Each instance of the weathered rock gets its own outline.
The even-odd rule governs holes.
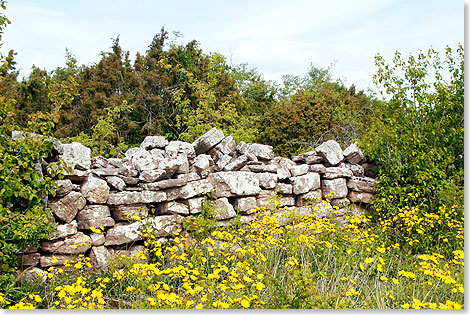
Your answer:
[[[92,241],[91,245],[94,246],[100,246],[104,244],[105,242],[105,235],[101,233],[92,232],[91,234],[90,232],[90,237]]]
[[[17,257],[18,265],[21,266],[25,267],[26,266],[34,266],[38,264],[39,264],[41,255],[40,253],[32,253],[30,254],[23,254],[17,255]]]
[[[366,177],[352,177],[347,181],[347,185],[350,189],[355,191],[362,192],[374,193],[378,184],[378,181],[372,178]]]
[[[116,176],[120,174],[121,172],[122,171],[118,168],[113,168],[107,167],[109,168],[96,168],[91,170],[91,174],[92,173],[99,176]]]
[[[258,207],[264,207],[268,205],[274,205],[274,199],[276,195],[274,190],[262,190],[261,192],[256,195],[257,208]]]
[[[44,268],[46,267],[55,266],[59,266],[64,265],[67,260],[70,260],[70,255],[63,255],[59,254],[57,255],[42,255],[40,258],[40,266]]]
[[[107,203],[110,205],[123,205],[145,203],[153,203],[165,201],[167,200],[167,194],[163,191],[156,191],[145,190],[141,191],[124,191],[116,193],[110,193]]]
[[[321,181],[321,185],[322,193],[324,198],[328,198],[329,200],[334,199],[342,198],[346,197],[348,193],[348,189],[346,183],[346,179],[344,178],[336,178],[338,179],[327,180],[323,180]]]
[[[248,148],[248,153],[250,153],[254,154],[257,158],[265,160],[270,160],[274,158],[274,156],[273,147],[268,145],[260,144],[250,144]]]
[[[168,157],[165,150],[163,149],[154,149],[150,150],[150,153],[154,159],[158,160],[166,158],[168,158]]]
[[[141,153],[139,152],[143,150],[139,147],[133,147],[135,148],[131,148],[126,151],[125,154],[124,154],[127,159],[130,159],[135,155],[139,153]]]
[[[220,143],[215,146],[215,149],[219,151],[223,154],[229,155],[233,153],[234,152],[236,148],[236,144],[232,136],[230,135],[226,137],[220,142]]]
[[[194,158],[196,155],[193,145],[190,143],[185,142],[176,140],[174,140],[169,142],[169,143],[165,148],[166,154],[167,154],[169,158],[175,158],[179,155],[184,155],[189,159]]]
[[[216,164],[220,169],[224,169],[231,161],[232,160],[232,156],[228,155],[223,155],[217,160]]]
[[[78,229],[83,230],[89,229],[92,227],[96,228],[110,226],[114,226],[115,222],[113,218],[109,217],[105,217],[103,218],[98,218],[96,219],[79,221],[78,224]]]
[[[160,203],[157,207],[157,208],[160,214],[183,214],[185,215],[190,213],[189,206],[181,202],[169,201],[170,202],[166,202]]]
[[[275,157],[272,161],[271,163],[277,167],[277,172],[278,178],[279,180],[286,179],[292,176],[288,168],[296,166],[296,163],[286,158],[280,157]]]
[[[56,194],[55,197],[62,197],[66,195],[71,192],[73,187],[70,179],[66,179],[62,180],[56,180],[55,182],[57,186],[56,190]]]
[[[303,207],[307,205],[315,205],[319,203],[321,203],[322,194],[321,189],[316,189],[303,194],[297,195],[295,205],[298,207]]]
[[[104,246],[116,245],[120,245],[132,242],[138,240],[142,239],[140,232],[142,229],[142,222],[137,221],[133,223],[117,223],[111,228],[107,230]]]
[[[138,185],[142,187],[147,190],[160,190],[170,188],[183,186],[188,183],[188,176],[184,177],[174,179],[170,179],[162,180],[157,182],[149,183],[144,183]],[[200,179],[200,177],[198,174],[198,179]]]
[[[44,251],[53,253],[64,254],[74,254],[83,253],[90,249],[91,245],[91,238],[81,232],[79,232],[62,240],[52,241],[41,241],[41,249]]]
[[[314,165],[309,165],[309,169],[311,173],[312,172],[323,174],[326,172],[326,167],[324,165],[320,164],[312,164]]]
[[[74,142],[70,144],[62,144],[63,152],[62,157],[61,155],[61,160],[65,162],[67,166],[73,168],[71,169],[77,168],[83,170],[90,169],[91,165],[91,152],[90,148],[88,148],[77,142]]]
[[[323,178],[326,179],[333,179],[342,177],[349,178],[353,176],[353,175],[352,171],[347,168],[335,167],[328,167],[323,175]]]
[[[229,202],[227,198],[223,197],[215,200],[215,215],[214,217],[218,220],[223,220],[232,218],[236,216],[236,213],[233,207]]]
[[[216,198],[224,197],[247,196],[254,195],[258,194],[261,190],[259,186],[259,180],[255,173],[247,172],[232,172],[227,172],[211,173],[208,178],[212,184],[213,188],[213,196]]]
[[[110,189],[106,181],[92,174],[90,174],[85,180],[81,187],[81,191],[83,196],[91,203],[106,203],[108,198]]]
[[[186,185],[165,190],[167,196],[167,200],[169,201],[177,199],[187,199],[203,194],[211,192],[214,189],[212,183],[206,179],[201,179],[203,180],[193,181],[186,184]]]
[[[97,219],[108,217],[110,217],[110,211],[108,206],[104,205],[88,205],[85,207],[80,211],[78,213],[76,217],[77,221],[81,221]]]
[[[72,191],[60,200],[49,203],[49,206],[55,215],[61,220],[65,221],[66,223],[70,223],[75,217],[78,211],[82,209],[86,205],[86,201],[82,194],[79,192]]]
[[[288,168],[292,177],[300,176],[303,175],[307,174],[309,170],[309,166],[305,164],[301,164],[301,165],[288,166]]]
[[[154,182],[165,177],[167,175],[166,174],[165,170],[159,169],[152,169],[154,170],[142,171],[139,177],[139,180],[150,183],[153,182]]]
[[[338,143],[334,140],[329,140],[319,145],[315,150],[319,155],[323,157],[324,161],[330,166],[335,166],[339,164],[344,158],[343,153],[343,151]]]
[[[306,192],[320,188],[320,177],[318,173],[307,173],[307,174],[290,178],[290,181],[293,187],[293,193],[297,195],[300,194],[306,193]]]
[[[334,207],[343,208],[349,206],[350,202],[351,203],[349,199],[345,198],[341,198],[339,199],[335,199],[331,200],[330,204]]]
[[[158,165],[157,161],[151,154],[151,153],[146,150],[142,149],[139,148],[139,150],[131,153],[133,154],[130,157],[131,164],[134,168],[140,172],[148,171],[152,170],[157,169],[159,165]]]
[[[83,181],[86,177],[88,177],[91,172],[90,170],[85,170],[73,169],[71,173],[65,173],[64,177],[65,179],[69,179],[73,181],[77,181],[79,182]]]
[[[236,198],[234,201],[234,210],[235,210],[242,213],[253,213],[257,210],[254,209],[257,207],[256,197],[252,196],[248,197]]]
[[[125,177],[138,177],[139,173],[140,172],[135,169],[131,167],[133,166],[129,166],[127,167],[119,168],[119,175],[121,175]]]
[[[162,215],[154,217],[149,217],[143,220],[143,225],[147,226],[153,230],[158,236],[163,236],[169,233],[176,233],[180,227],[180,223],[181,217],[176,215]]]
[[[139,178],[137,178],[126,176],[120,176],[120,177],[124,182],[127,185],[135,185],[139,182]]]
[[[141,144],[140,147],[141,148],[149,151],[156,148],[159,149],[165,148],[169,143],[163,136],[147,136]]]
[[[50,240],[54,240],[72,235],[78,232],[78,225],[76,220],[73,220],[69,223],[56,225],[56,231],[54,234],[54,236],[50,238]]]
[[[148,263],[148,259],[145,254],[146,251],[144,246],[142,245],[133,245],[126,249],[120,249],[116,250],[112,249],[109,250],[110,254],[115,258],[119,257],[120,258],[124,258],[130,259],[133,263],[137,263],[141,264]]]
[[[278,181],[278,179],[277,174],[269,173],[256,173],[256,175],[258,178],[259,182],[259,186],[264,189],[273,189],[275,188]]]
[[[107,183],[110,187],[120,191],[122,191],[125,189],[126,185],[125,181],[120,177],[116,176],[110,176],[105,178]]]
[[[347,196],[350,201],[354,203],[363,203],[368,204],[375,200],[374,194],[366,192],[359,192],[352,190],[350,190]]]
[[[201,177],[196,173],[190,172],[192,173],[180,174],[175,175],[175,179],[182,180],[184,179],[185,180],[188,182],[195,181],[201,179]]]
[[[190,215],[191,214],[197,214],[202,212],[202,203],[205,198],[203,197],[198,197],[194,198],[191,198],[184,201],[182,202],[184,203],[188,206]]]
[[[275,165],[271,164],[248,164],[248,167],[251,172],[262,173],[268,173],[266,172],[273,173],[277,173],[277,168]]]
[[[109,158],[105,160],[110,164],[107,166],[111,165],[116,168],[121,168],[128,167],[128,161],[127,159],[117,158]]]
[[[181,155],[183,154],[179,155],[174,159],[178,160],[178,162],[177,164],[179,165],[175,172],[175,174],[185,174],[190,172],[190,164],[188,159],[186,155]]]
[[[362,161],[364,157],[362,152],[358,147],[356,142],[351,144],[344,150],[343,154],[345,159],[352,164],[358,164]]]
[[[237,171],[239,170],[248,163],[248,159],[247,155],[243,154],[241,156],[234,158],[232,158],[230,162],[228,164],[227,163],[223,169],[225,171]]]
[[[317,153],[313,154],[315,155],[311,155],[307,157],[306,158],[305,160],[306,164],[311,165],[315,164],[320,163],[323,161],[323,157]]]
[[[357,164],[352,164],[346,163],[345,162],[344,167],[347,168],[352,171],[353,175],[354,176],[359,177],[363,177],[364,175],[364,169],[361,165]]]
[[[197,155],[207,152],[218,144],[224,139],[224,135],[223,131],[218,129],[214,127],[192,143],[192,144]]]
[[[89,256],[90,258],[90,262],[93,268],[101,270],[107,270],[108,268],[108,262],[111,258],[111,254],[105,246],[96,246],[91,249]]]
[[[279,191],[279,193],[284,194],[291,194],[293,193],[293,189],[292,184],[282,183],[277,183],[275,187],[275,190]]]
[[[196,157],[192,166],[197,174],[201,176],[201,178],[203,178],[207,177],[210,171],[210,167],[215,164],[214,163],[211,156],[206,154],[201,154],[197,156]]]
[[[131,221],[133,216],[135,216],[141,218],[146,218],[148,215],[148,209],[146,205],[144,204],[134,204],[130,205],[124,205],[112,206],[111,208],[112,216],[115,220],[120,221]]]
[[[28,269],[24,271],[19,274],[17,280],[24,282],[30,283],[33,282],[46,282],[47,278],[46,271],[45,273],[42,269],[35,267],[30,268],[32,269]]]

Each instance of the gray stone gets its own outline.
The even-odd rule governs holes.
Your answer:
[[[62,157],[61,155],[61,160],[65,162],[67,166],[73,168],[71,169],[77,168],[82,170],[86,170],[90,169],[91,165],[91,152],[90,148],[88,148],[77,142],[74,142],[70,144],[62,144],[63,152]]]
[[[137,221],[133,223],[117,223],[111,228],[107,230],[104,246],[116,245],[120,245],[128,243],[142,239],[140,233],[142,229],[142,222]]]
[[[108,206],[104,205],[88,205],[80,211],[78,213],[76,217],[78,221],[82,221],[89,220],[98,219],[106,217],[110,217],[110,211]]]
[[[124,182],[127,185],[135,185],[139,182],[139,178],[137,178],[126,176],[119,176]]]
[[[232,159],[231,160],[228,164],[227,163],[223,169],[225,171],[237,171],[239,170],[248,163],[248,157],[244,154],[240,156]]]
[[[174,140],[169,142],[169,143],[165,148],[166,153],[168,157],[172,158],[176,158],[179,155],[184,155],[189,159],[194,158],[196,155],[193,145],[190,143],[185,142],[176,140]]]
[[[352,164],[358,164],[362,161],[364,157],[362,152],[358,147],[356,142],[351,144],[344,150],[343,154],[345,159]]]
[[[316,189],[303,194],[301,194],[296,197],[296,201],[295,205],[298,207],[303,207],[307,205],[314,205],[320,203],[321,203],[322,194],[321,189]]]
[[[264,189],[273,189],[275,188],[278,181],[278,179],[277,174],[269,173],[256,173],[256,175],[258,178],[259,182],[259,186]]]
[[[41,255],[40,253],[33,253],[29,254],[21,254],[17,255],[17,257],[18,265],[23,267],[28,266],[34,266],[38,264],[39,264]]]
[[[61,220],[65,221],[66,223],[70,223],[75,217],[78,211],[82,209],[86,205],[86,201],[82,194],[78,192],[73,191],[58,201],[50,202],[49,206],[55,215]]]
[[[322,193],[324,198],[328,198],[329,200],[333,199],[337,199],[346,197],[348,193],[348,189],[346,183],[346,179],[344,178],[336,178],[338,179],[326,180],[322,180],[321,183]]]
[[[91,174],[92,173],[99,176],[116,176],[120,174],[121,172],[119,168],[111,168],[107,167],[109,168],[96,168],[91,170]]]
[[[224,169],[226,165],[230,163],[232,159],[232,156],[228,155],[223,155],[217,160],[216,164],[220,169]]]
[[[130,157],[131,164],[134,168],[140,172],[148,171],[152,170],[157,169],[159,165],[158,165],[157,161],[151,154],[151,153],[146,150],[142,149],[139,148],[139,150],[133,153]]]
[[[38,281],[43,283],[46,282],[47,278],[46,271],[45,273],[42,269],[35,267],[30,268],[32,269],[28,269],[24,271],[19,274],[17,279],[22,282],[26,282],[29,283]]]
[[[330,204],[334,207],[343,208],[349,206],[350,202],[351,203],[349,199],[345,198],[341,198],[339,199],[335,199],[331,200]]]
[[[354,176],[359,177],[363,177],[364,175],[364,169],[361,165],[357,164],[352,164],[346,163],[345,162],[344,167],[347,168],[352,171],[353,175]]]
[[[156,148],[161,149],[165,147],[165,146],[169,144],[168,140],[167,140],[162,136],[147,136],[141,144],[140,147],[141,148],[149,151]]]
[[[347,196],[350,201],[354,203],[363,203],[368,204],[375,200],[375,198],[374,194],[366,192],[360,192],[352,190],[350,190]]]
[[[203,197],[194,197],[196,198],[191,198],[183,201],[183,203],[184,203],[188,206],[190,215],[191,214],[197,214],[202,212],[202,203],[205,198]]]
[[[151,183],[146,183],[138,184],[142,187],[147,190],[159,190],[183,186],[188,183],[188,176],[184,177],[183,177],[172,179],[168,179],[155,182]],[[200,177],[198,174],[198,178],[200,179]]]
[[[177,199],[188,199],[197,196],[201,194],[205,194],[210,192],[214,189],[212,183],[206,179],[201,179],[203,180],[193,181],[186,184],[186,185],[165,190],[167,196],[167,200],[169,201]]]
[[[55,197],[62,197],[66,195],[71,192],[73,187],[70,179],[65,179],[63,180],[56,180],[55,182],[57,186],[56,191]]]
[[[290,181],[293,187],[293,193],[297,195],[300,194],[306,193],[306,192],[320,188],[320,177],[318,173],[307,173],[307,174],[290,178]]]
[[[288,168],[292,177],[300,176],[303,175],[307,174],[309,170],[309,166],[305,164],[301,164],[301,165],[288,166]]]
[[[85,170],[73,169],[72,172],[67,173],[67,171],[64,176],[65,179],[69,179],[73,181],[82,181],[87,177],[88,177],[91,172],[90,170]]]
[[[215,146],[215,149],[219,151],[223,154],[229,155],[233,153],[234,152],[236,148],[236,144],[232,136],[230,135],[226,137],[220,142],[220,143]]]
[[[110,193],[107,203],[110,205],[124,205],[128,204],[149,203],[153,203],[165,201],[167,200],[167,194],[163,191],[154,191],[144,190],[142,191],[126,191],[115,193]]]
[[[344,159],[343,152],[339,144],[334,140],[329,140],[319,145],[315,150],[319,155],[323,157],[324,161],[330,166],[335,166],[337,165]]]
[[[219,220],[223,220],[232,218],[236,216],[236,213],[233,207],[229,202],[227,198],[223,197],[215,200],[215,219]]]
[[[76,220],[72,220],[70,223],[60,224],[55,227],[56,231],[52,237],[51,236],[50,240],[55,240],[57,239],[66,237],[77,233],[78,231],[78,225]]]
[[[78,224],[78,229],[83,230],[91,229],[92,227],[97,228],[101,227],[114,226],[115,222],[113,218],[109,217],[103,217],[105,218],[100,218],[96,219],[79,221]]]
[[[248,169],[249,167],[250,171],[258,173],[267,173],[265,172],[273,173],[277,173],[277,169],[276,165],[270,164],[248,164]]]
[[[326,167],[324,165],[320,164],[312,164],[314,165],[309,165],[309,169],[311,173],[312,172],[323,174],[326,172]]]
[[[308,152],[302,153],[296,156],[294,156],[292,157],[292,161],[299,163],[303,163],[312,164],[320,163],[322,161],[322,157],[315,151],[310,151]]]
[[[141,218],[146,218],[148,215],[148,209],[146,205],[144,204],[134,204],[130,205],[124,205],[112,206],[111,208],[112,216],[115,220],[120,221],[131,221],[133,216],[135,216]]]
[[[256,211],[255,209],[257,206],[256,197],[252,196],[248,197],[236,198],[234,201],[234,209],[239,212],[244,213],[252,213]]]
[[[138,177],[139,173],[140,172],[135,169],[131,167],[133,166],[129,166],[127,167],[119,168],[119,175],[127,177]]]
[[[206,154],[201,154],[197,156],[196,157],[192,166],[197,174],[201,176],[201,178],[203,178],[207,177],[210,171],[210,167],[214,165],[214,161],[213,161],[211,156]]]
[[[105,242],[105,236],[103,233],[99,233],[93,232],[89,234],[92,241],[91,245],[94,246],[100,246],[104,244]]]
[[[265,160],[270,160],[274,158],[274,156],[273,147],[268,145],[260,144],[250,144],[249,149],[248,147],[248,152],[254,154],[257,158]]]
[[[107,161],[109,164],[116,168],[121,168],[128,167],[128,161],[127,159],[117,158],[108,158]]]
[[[106,181],[92,174],[90,174],[85,180],[81,187],[81,191],[84,197],[91,203],[106,203],[108,198],[110,189]]]
[[[62,240],[52,241],[47,241],[45,240],[41,241],[41,249],[44,251],[53,253],[64,254],[77,254],[86,252],[87,250],[91,248],[91,238],[81,232],[79,232]]]
[[[310,165],[314,164],[321,163],[323,160],[322,156],[316,153],[316,154],[308,156],[305,160],[306,164]]]
[[[185,215],[190,213],[189,206],[186,204],[180,202],[170,201],[169,202],[165,202],[161,203],[157,206],[157,208],[160,214],[185,214]]]
[[[116,176],[110,176],[105,178],[107,183],[110,187],[120,191],[122,191],[125,189],[126,185],[125,181],[120,177]]]
[[[57,255],[42,255],[40,258],[40,266],[42,267],[59,266],[64,265],[67,260],[70,260],[70,255],[63,255],[59,254]]]
[[[176,233],[180,227],[181,217],[176,215],[161,215],[154,217],[149,217],[143,220],[144,226],[151,228],[153,232],[157,234],[157,236],[162,236],[166,235],[170,233]]]
[[[165,177],[167,175],[166,174],[165,170],[159,169],[152,169],[154,170],[142,171],[139,177],[139,180],[150,183],[153,182],[154,182]]]
[[[103,270],[107,270],[108,268],[108,262],[111,258],[111,254],[105,246],[97,246],[92,248],[89,255],[91,264],[94,269]]]
[[[352,190],[360,192],[374,193],[378,184],[378,181],[372,178],[366,177],[351,177],[347,182],[347,186]]]
[[[333,179],[342,177],[349,178],[353,176],[353,175],[352,171],[347,168],[337,167],[328,167],[323,175],[323,178],[326,179]]]
[[[185,174],[190,172],[190,164],[188,158],[185,156],[187,155],[179,155],[174,159],[178,160],[178,163],[179,165],[175,172],[175,174]]]
[[[227,172],[211,173],[208,178],[212,184],[213,188],[213,196],[216,198],[224,197],[241,196],[247,196],[254,195],[258,194],[261,190],[259,186],[259,180],[256,175],[256,173],[246,172],[231,172]]]
[[[208,151],[212,148],[216,146],[218,144],[224,139],[224,135],[223,131],[218,129],[214,127],[192,143],[193,146],[196,153],[196,155],[204,153]]]
[[[293,188],[291,184],[283,183],[277,183],[274,189],[280,193],[283,194],[292,194],[293,192]]]
[[[152,149],[151,151],[150,149],[150,154],[151,154],[153,158],[157,160],[166,158],[168,157],[165,150],[163,149]]]
[[[188,182],[189,182],[201,179],[201,177],[196,173],[190,172],[192,173],[180,174],[175,175],[175,179],[182,180],[184,179],[185,180]]]
[[[126,151],[124,155],[125,155],[126,158],[130,159],[135,155],[139,153],[142,149],[139,147],[133,147],[135,148],[131,148]]]

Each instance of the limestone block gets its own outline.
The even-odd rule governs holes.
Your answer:
[[[278,181],[278,179],[277,174],[269,173],[256,173],[256,175],[258,178],[260,187],[264,189],[273,189],[275,188]]]
[[[250,144],[248,148],[248,153],[250,153],[254,154],[257,158],[265,160],[272,160],[274,157],[273,147],[268,145],[260,144]]]
[[[326,172],[326,167],[324,165],[320,164],[311,164],[313,165],[309,165],[309,169],[311,173],[312,172],[323,174]]]
[[[254,195],[258,194],[261,190],[259,184],[259,180],[255,173],[249,172],[236,172],[230,171],[226,172],[211,173],[207,179],[212,183],[213,189],[213,196],[217,198],[223,197],[242,196],[247,196]]]
[[[178,160],[178,163],[179,165],[175,172],[175,174],[185,174],[190,172],[190,164],[188,159],[186,155],[181,154],[175,157],[177,158],[174,159]]]
[[[176,158],[179,155],[184,155],[189,159],[196,157],[196,153],[192,144],[186,142],[175,140],[169,142],[169,144],[165,147],[165,151],[168,157],[172,158]]]
[[[278,191],[282,194],[291,194],[293,193],[293,189],[292,184],[282,183],[277,183],[274,189]]]
[[[108,198],[110,189],[106,181],[92,174],[90,174],[85,180],[81,187],[81,191],[83,196],[91,203],[106,203]]]
[[[230,162],[228,164],[227,163],[223,169],[225,171],[237,171],[239,170],[248,163],[248,159],[247,155],[243,154],[241,156],[232,158]]]
[[[292,161],[299,163],[314,164],[320,163],[323,159],[316,151],[311,151],[303,153],[302,153],[296,156],[292,157]]]
[[[351,203],[349,199],[345,198],[341,198],[339,199],[335,199],[331,200],[330,204],[339,208],[343,208],[349,206],[350,202]]]
[[[320,177],[318,173],[309,173],[300,176],[292,177],[289,179],[293,187],[293,193],[297,195],[300,194],[306,193],[306,192],[320,188]]]
[[[374,194],[366,192],[359,192],[352,190],[350,190],[347,196],[350,201],[354,203],[363,203],[368,204],[375,200],[375,198]]]
[[[157,208],[160,214],[180,214],[185,215],[190,213],[189,206],[186,204],[180,202],[170,201],[169,202],[165,202],[158,204]]]
[[[181,217],[176,215],[159,215],[161,216],[149,217],[142,221],[144,225],[150,228],[159,236],[163,236],[169,233],[176,233],[181,225],[180,223]]]
[[[328,167],[323,175],[323,178],[326,179],[333,179],[342,177],[349,178],[353,176],[353,175],[352,171],[347,168],[337,167]]]
[[[138,221],[133,223],[117,223],[111,228],[107,230],[104,244],[105,246],[116,245],[120,245],[132,242],[138,240],[142,239],[140,232],[142,229],[142,222]]]
[[[137,152],[132,152],[130,159],[132,167],[141,172],[153,170],[158,168],[158,164],[156,159],[154,159],[154,158],[149,151],[142,149],[139,148]]]
[[[167,194],[163,191],[156,191],[145,190],[141,191],[125,191],[114,193],[110,193],[107,203],[110,205],[124,205],[144,203],[153,203],[165,201],[167,200]]]
[[[345,160],[352,164],[357,164],[361,163],[364,157],[362,152],[358,147],[356,142],[351,144],[345,149],[343,153]]]
[[[183,186],[188,183],[188,176],[184,177],[183,177],[172,179],[168,179],[150,183],[145,183],[139,184],[139,186],[147,190],[159,190]],[[200,178],[199,174],[197,178]]]
[[[147,136],[143,141],[140,146],[140,148],[144,149],[149,151],[156,148],[161,149],[165,147],[165,146],[169,144],[168,140],[167,140],[162,136]]]
[[[249,168],[251,172],[261,173],[265,173],[269,172],[270,173],[277,173],[277,169],[276,165],[270,164],[263,164],[260,162],[262,164],[248,164],[248,168]]]
[[[49,240],[53,240],[66,237],[74,234],[78,232],[78,225],[76,220],[72,220],[70,223],[60,224],[56,226],[56,231],[53,236]]]
[[[49,206],[55,215],[61,220],[65,221],[66,223],[70,223],[75,217],[78,211],[82,209],[86,205],[86,201],[82,194],[79,192],[72,191],[64,197],[56,201],[49,202]]]
[[[40,253],[32,253],[30,254],[21,254],[17,255],[17,259],[19,267],[20,266],[34,266],[38,264],[39,264],[41,255]]]
[[[201,179],[203,180],[192,181],[183,186],[179,187],[172,188],[165,190],[167,196],[167,200],[169,201],[177,199],[187,199],[198,196],[199,194],[203,194],[211,192],[214,189],[212,183],[206,179]]]
[[[192,166],[197,174],[201,176],[201,178],[203,178],[207,177],[210,171],[210,167],[214,165],[214,162],[211,156],[206,154],[201,154],[197,156],[196,157]]]
[[[83,253],[90,249],[91,245],[91,238],[81,232],[79,232],[62,240],[52,241],[46,241],[48,240],[41,241],[41,249],[44,251],[53,253],[64,254],[74,254]]]
[[[120,191],[122,191],[125,189],[126,185],[125,181],[120,177],[116,176],[110,176],[105,178],[107,183],[110,187]]]
[[[354,176],[359,177],[363,177],[364,175],[364,169],[361,165],[357,164],[352,164],[346,163],[345,162],[344,167],[347,168],[352,171],[353,175]]]
[[[183,202],[188,206],[190,215],[191,214],[197,214],[202,212],[202,204],[201,204],[204,199],[204,197],[198,197],[194,198],[191,198],[184,201]]]
[[[154,182],[163,178],[167,175],[166,174],[165,170],[159,169],[154,169],[152,170],[142,171],[139,177],[139,180],[142,181],[147,182],[149,183]]]
[[[91,149],[86,147],[80,143],[74,142],[70,144],[62,144],[63,152],[60,158],[70,167],[73,169],[76,168],[83,170],[90,169],[91,165]]]
[[[148,215],[148,209],[146,205],[144,204],[133,204],[131,205],[125,205],[111,206],[112,217],[117,221],[131,221],[133,216],[136,216],[142,219],[142,218],[146,218]]]
[[[79,221],[90,220],[103,218],[106,217],[110,217],[110,211],[108,206],[104,205],[88,205],[85,207],[80,211],[78,213],[76,217],[78,222]]]
[[[40,258],[40,266],[42,267],[59,266],[64,265],[66,261],[71,259],[70,255],[63,255],[59,254],[55,255],[49,255],[42,255]]]
[[[78,224],[78,229],[83,230],[89,229],[92,227],[97,228],[101,227],[114,226],[115,222],[113,218],[109,217],[105,217],[103,218],[98,218],[96,219],[79,221]]]
[[[56,191],[55,197],[63,197],[72,191],[72,183],[70,179],[66,179],[62,180],[56,180],[55,182],[57,186]]]
[[[35,267],[30,268],[32,269],[28,269],[24,271],[19,274],[17,279],[22,282],[34,282],[39,281],[44,283],[47,279],[47,275],[42,269]]]
[[[234,210],[243,213],[255,212],[255,210],[253,209],[257,207],[256,198],[257,197],[251,196],[249,197],[236,198],[234,201]]]
[[[99,176],[116,176],[120,174],[121,172],[122,171],[118,168],[110,167],[106,168],[96,168],[91,170],[91,174],[92,173]]]
[[[223,131],[218,129],[214,127],[192,143],[197,156],[198,155],[207,152],[218,144],[224,139],[224,135]]]
[[[91,250],[89,255],[90,259],[90,262],[93,267],[93,268],[101,270],[107,270],[108,268],[108,262],[111,258],[111,254],[105,246],[93,246]]]
[[[315,150],[324,160],[329,166],[335,166],[339,164],[344,158],[343,153],[343,151],[338,143],[334,140],[329,140],[319,145]]]
[[[106,159],[108,163],[116,168],[121,168],[128,167],[128,160],[124,158],[125,159],[119,158],[110,158]]]
[[[298,207],[302,207],[308,205],[314,205],[320,203],[321,203],[322,194],[321,189],[316,189],[300,195],[296,196],[296,201],[295,205]]]
[[[307,174],[309,170],[309,166],[305,164],[302,164],[298,165],[288,166],[288,168],[292,177],[300,176],[303,175]]]
[[[100,246],[104,244],[105,242],[105,236],[103,233],[99,233],[93,232],[89,234],[92,241],[91,245],[94,246]]]
[[[219,151],[223,154],[229,155],[233,153],[234,152],[236,148],[236,144],[232,136],[230,135],[226,137],[220,142],[220,143],[215,146],[215,149]]]
[[[65,179],[69,179],[73,181],[78,181],[80,182],[84,180],[91,172],[90,170],[85,170],[73,169],[71,173],[65,173],[64,177]]]
[[[348,193],[348,189],[346,183],[346,179],[344,178],[338,178],[336,179],[328,180],[326,179],[321,181],[321,184],[322,194],[324,198],[328,198],[329,200],[333,199],[337,199],[346,197]],[[327,195],[332,194],[329,196]]]
[[[360,192],[374,193],[378,184],[378,181],[372,178],[366,177],[351,177],[347,182],[347,186],[352,190]]]
[[[232,218],[236,216],[236,213],[233,207],[229,202],[227,198],[223,197],[215,200],[215,215],[214,217],[218,220],[223,220]]]
[[[139,178],[137,178],[126,176],[119,176],[124,182],[127,185],[135,185],[139,182]]]
[[[217,160],[216,164],[220,169],[224,169],[226,165],[230,163],[232,159],[232,156],[228,155],[223,155]]]

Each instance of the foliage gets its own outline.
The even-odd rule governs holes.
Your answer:
[[[416,57],[411,55],[406,62],[398,51],[391,65],[387,64],[379,54],[376,58],[377,72],[375,76],[376,85],[383,88],[382,92],[390,97],[390,101],[380,103],[374,110],[374,115],[371,120],[370,129],[361,143],[364,150],[377,164],[379,185],[377,192],[377,200],[373,205],[378,217],[385,219],[392,218],[398,214],[398,209],[405,207],[419,207],[418,217],[422,219],[428,214],[439,214],[441,207],[452,208],[456,206],[457,216],[463,215],[464,135],[464,55],[463,46],[458,46],[455,57],[450,47],[446,49],[445,61],[440,59],[438,53],[431,49],[426,53],[420,53]],[[431,238],[422,243],[423,247],[434,246],[439,239]],[[417,194],[422,198],[409,198],[410,194]],[[393,198],[394,202],[390,203],[388,198]],[[413,237],[411,231],[408,236]]]

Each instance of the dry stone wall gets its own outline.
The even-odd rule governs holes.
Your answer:
[[[256,217],[256,207],[266,206],[276,193],[280,194],[278,212],[295,211],[303,215],[315,211],[324,215],[332,215],[333,209],[337,220],[343,222],[345,213],[351,209],[361,210],[374,199],[374,191],[377,184],[368,164],[364,164],[363,154],[356,144],[351,145],[343,151],[337,142],[329,140],[310,152],[303,153],[290,159],[275,156],[271,146],[241,142],[237,145],[231,135],[226,137],[221,130],[213,128],[194,142],[170,141],[160,136],[147,136],[139,147],[127,150],[124,158],[90,157],[90,149],[78,143],[65,144],[55,143],[59,156],[73,171],[57,182],[58,186],[55,197],[50,197],[48,204],[58,223],[55,235],[50,239],[42,241],[40,248],[30,249],[18,256],[23,266],[46,266],[61,265],[73,254],[83,253],[89,257],[94,268],[106,268],[107,260],[117,252],[131,254],[141,249],[143,242],[140,232],[144,226],[151,226],[161,237],[180,229],[181,218],[202,213],[201,202],[208,193],[215,201],[216,212],[215,216],[220,226],[230,224],[239,213],[241,222],[249,222]],[[318,211],[306,206],[308,201],[319,202],[322,197],[329,199],[328,203],[319,203]],[[137,221],[131,218],[138,217],[142,219]],[[102,233],[94,232],[97,227]]]

